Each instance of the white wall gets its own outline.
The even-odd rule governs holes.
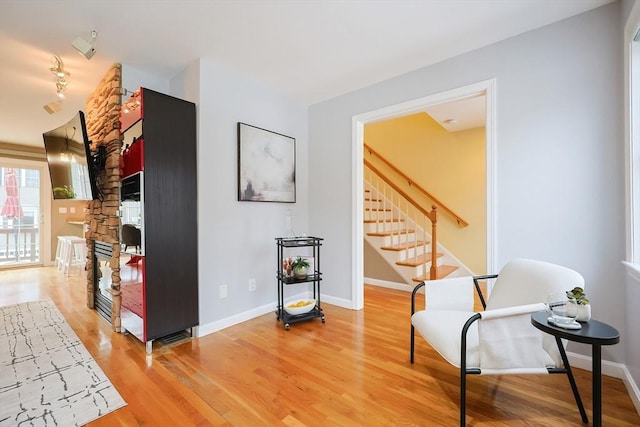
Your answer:
[[[622,26],[619,2],[595,10],[487,47],[312,106],[309,115],[309,193],[309,222],[315,233],[325,238],[323,291],[337,298],[351,299],[352,213],[352,116],[492,78],[497,78],[497,264],[501,266],[514,257],[529,257],[566,265],[583,273],[595,316],[619,329],[623,338],[618,346],[602,348],[604,359],[624,362],[626,331],[624,317],[624,272],[620,262],[624,257],[624,149],[622,75]],[[571,343],[570,350],[590,355],[589,348]]]
[[[297,233],[308,232],[308,159],[308,107],[284,97],[238,74],[224,68],[209,60],[200,59],[200,102],[198,110],[199,135],[198,145],[199,285],[201,333],[209,332],[267,311],[275,311],[277,295],[275,273],[277,269],[275,238],[284,234],[286,226],[286,211],[291,209],[293,228]],[[242,122],[296,138],[296,203],[237,202],[237,122]],[[219,287],[222,283],[228,285],[228,298],[219,299]],[[249,278],[256,278],[257,290],[249,293]]]
[[[136,91],[139,87],[143,87],[162,93],[169,94],[169,80],[158,76],[138,69],[130,65],[122,64],[122,87],[130,91]],[[123,98],[127,99],[129,95]]]

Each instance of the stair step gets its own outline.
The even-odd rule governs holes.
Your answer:
[[[391,218],[391,219],[378,220],[372,219],[365,219],[364,222],[365,223],[387,222],[403,222],[406,220],[404,219]]]
[[[413,233],[416,231],[413,229],[401,229],[399,230],[388,231],[378,232],[370,232],[366,234],[369,236],[385,237],[389,236],[403,234],[408,234]]]
[[[426,263],[431,261],[431,251],[426,254],[422,254],[415,257],[410,258],[406,260],[396,262],[397,265],[404,266],[415,267]],[[441,257],[444,255],[441,253],[436,253],[436,257]]]
[[[441,279],[447,276],[459,268],[456,266],[447,265],[443,265],[436,268],[436,279]],[[427,274],[418,277],[412,278],[413,281],[418,283],[424,281],[430,280],[428,271]]]
[[[367,202],[365,201],[377,202],[381,202],[382,200],[383,199],[369,197],[365,197],[364,201]]]
[[[425,245],[431,243],[419,240],[414,242],[404,243],[399,244],[390,246],[384,246],[380,248],[383,250],[396,251],[400,251]]]
[[[383,211],[390,212],[391,210],[391,208],[379,208],[373,209],[369,208],[365,208],[365,211]]]

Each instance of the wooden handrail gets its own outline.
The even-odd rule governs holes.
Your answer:
[[[426,219],[430,220],[431,224],[431,264],[429,274],[429,280],[435,280],[437,277],[437,209],[435,203],[432,207],[431,211],[427,211],[418,203],[389,179],[389,178],[381,173],[376,167],[371,164],[368,160],[364,159],[364,164],[377,178],[382,180],[387,185],[394,190],[416,209],[418,211],[424,215]],[[425,268],[427,262],[425,258]],[[409,232],[407,228],[407,233]]]
[[[468,223],[444,204],[401,171],[378,153],[366,144],[364,144],[364,148],[372,155],[377,158],[405,180],[407,181],[408,185],[414,187],[430,200],[443,211],[453,217],[456,222],[463,227],[470,225]],[[374,169],[369,162],[365,160],[365,162],[370,168]],[[382,176],[382,174],[377,170],[378,175]],[[385,181],[392,185],[386,179]],[[395,190],[401,192],[398,188]]]
[[[364,158],[364,164],[376,174],[380,178],[388,185],[395,190],[399,194],[408,201],[421,213],[429,218],[433,223],[433,219],[431,217],[431,212],[426,210],[417,202],[412,198],[405,192],[392,182],[385,176],[367,160]]]

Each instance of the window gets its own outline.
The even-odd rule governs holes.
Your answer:
[[[625,30],[625,53],[627,61],[626,86],[627,132],[626,166],[627,170],[626,176],[627,224],[627,253],[626,260],[640,270],[640,3],[635,3],[629,16]]]
[[[23,186],[30,188],[39,188],[40,184],[39,179],[40,175],[38,170],[28,169],[24,169],[25,177],[25,185]]]

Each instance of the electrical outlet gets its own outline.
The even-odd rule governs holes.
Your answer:
[[[226,284],[221,284],[219,288],[219,298],[222,299],[227,298],[228,294],[228,285]]]
[[[249,291],[256,291],[256,279],[254,278],[250,278],[249,281]]]

